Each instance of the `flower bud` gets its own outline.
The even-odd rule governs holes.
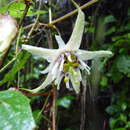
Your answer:
[[[15,20],[15,18],[14,20],[11,16],[7,15],[0,14],[0,58],[4,55],[10,46],[12,42],[16,35],[17,31],[17,24]]]

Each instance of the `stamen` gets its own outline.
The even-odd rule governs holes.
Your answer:
[[[64,81],[65,83],[69,81],[69,79],[66,75],[64,78]]]
[[[79,59],[80,62],[82,67],[87,71],[88,75],[90,74],[90,70],[91,68],[81,60]]]
[[[64,59],[64,55],[62,55],[61,61],[59,69],[59,71],[63,71],[64,62],[65,60]]]
[[[69,52],[65,52],[66,58],[67,56],[68,61],[72,62],[71,55],[71,53]]]

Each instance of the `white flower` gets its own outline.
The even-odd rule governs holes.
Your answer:
[[[0,14],[0,59],[1,57],[1,56],[5,54],[9,47],[12,41],[16,35],[17,31],[17,26],[16,22],[11,16],[7,15]]]
[[[85,20],[84,13],[79,9],[77,18],[75,26],[71,36],[69,40],[66,45],[60,36],[55,36],[56,39],[58,43],[59,47],[58,49],[47,49],[39,47],[36,47],[28,45],[22,45],[22,48],[30,52],[35,55],[42,57],[47,60],[51,64],[43,71],[42,72],[43,74],[48,73],[47,77],[45,80],[38,88],[31,90],[31,92],[37,92],[49,85],[53,82],[56,84],[58,89],[59,89],[60,83],[63,78],[64,78],[64,82],[66,83],[66,87],[69,89],[72,89],[71,86],[72,85],[76,93],[79,93],[80,91],[80,83],[82,79],[81,72],[82,71],[86,71],[89,75],[90,73],[90,67],[84,62],[98,57],[104,57],[112,55],[112,52],[110,51],[88,51],[79,49],[81,42],[84,28],[84,24]]]

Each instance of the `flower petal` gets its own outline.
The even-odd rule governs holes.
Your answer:
[[[51,73],[54,79],[57,77],[57,73],[59,72],[59,62],[56,62],[55,64],[55,61],[51,70]]]
[[[60,84],[62,80],[62,79],[64,76],[65,75],[60,72],[58,72],[57,77],[55,81],[55,85],[57,85],[57,89],[59,90],[60,88]]]
[[[49,62],[50,62],[55,59],[55,58],[57,54],[57,50],[55,49],[49,49],[38,47],[36,47],[28,45],[22,45],[22,49],[26,50],[34,55],[42,57],[48,61]]]
[[[59,67],[59,71],[63,71],[64,63],[65,60],[63,58],[62,60]]]
[[[36,93],[45,88],[52,83],[54,79],[51,73],[49,73],[46,78],[44,82],[38,87],[35,89],[33,89],[29,92]]]
[[[80,69],[78,69],[76,70],[77,74],[77,80],[82,81],[82,77],[81,74]]]
[[[80,77],[78,77],[79,75],[78,76],[74,76],[70,73],[69,72],[70,78],[70,80],[72,84],[73,88],[77,94],[80,92],[80,82],[78,78]]]
[[[104,50],[98,51],[87,51],[83,50],[79,50],[78,49],[77,54],[79,57],[79,59],[84,60],[89,60],[100,57],[107,57],[112,56],[112,52],[110,51],[102,51]]]
[[[47,68],[40,72],[43,74],[45,74],[49,72],[52,67],[52,64],[50,64]]]
[[[64,48],[65,46],[65,44],[63,40],[60,35],[55,35],[56,40],[58,44],[59,48]]]
[[[80,82],[78,80],[78,82],[74,80],[76,79],[72,78],[69,80],[71,80],[73,88],[77,94],[80,92]]]
[[[66,46],[66,49],[69,50],[75,50],[79,49],[81,42],[84,28],[85,18],[84,13],[80,10],[82,9],[79,9],[77,18],[74,29],[68,42]]]

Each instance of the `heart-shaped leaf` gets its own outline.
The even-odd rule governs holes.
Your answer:
[[[4,91],[1,91],[0,94],[0,130],[33,130],[35,127],[35,123],[32,114],[31,109],[29,103],[29,99],[25,96],[19,92],[12,90],[8,90]]]

